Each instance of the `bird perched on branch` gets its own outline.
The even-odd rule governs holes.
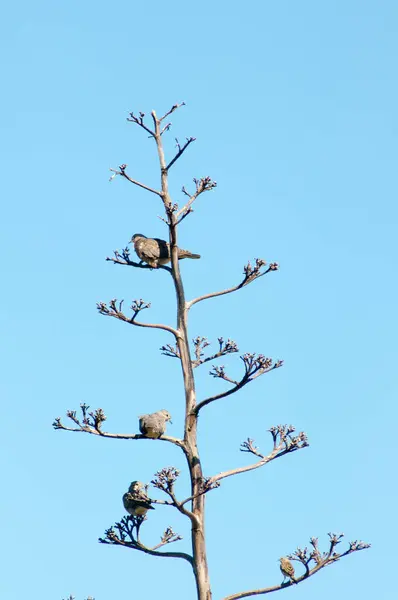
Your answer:
[[[167,421],[171,421],[171,416],[167,410],[163,409],[159,411],[151,414],[148,414],[139,416],[139,428],[141,433],[147,437],[155,439],[159,438],[166,430],[166,425]]]
[[[129,514],[133,516],[144,516],[149,509],[154,509],[151,504],[151,500],[147,494],[147,490],[148,486],[138,481],[134,481],[130,484],[128,492],[123,495],[123,503],[124,507]]]
[[[285,558],[287,557],[283,557],[279,559],[280,561],[280,569],[284,577],[284,581],[286,577],[290,579],[293,583],[297,583],[297,582],[294,576],[295,575],[295,571],[293,566],[289,559]]]
[[[158,268],[159,265],[164,265],[171,261],[170,244],[167,242],[157,238],[148,238],[142,234],[137,233],[133,235],[131,242],[134,246],[135,251],[139,258],[153,268]],[[186,258],[199,259],[200,255],[192,253],[190,251],[178,248],[178,259],[180,260]]]

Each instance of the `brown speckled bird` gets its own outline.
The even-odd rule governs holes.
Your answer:
[[[167,421],[171,421],[171,416],[167,410],[163,409],[159,411],[151,414],[148,414],[139,416],[139,424],[140,432],[147,437],[157,439],[166,432],[166,425]]]
[[[280,561],[280,569],[284,577],[284,581],[286,577],[290,579],[293,583],[297,583],[294,576],[295,575],[295,571],[293,566],[289,559],[285,558],[287,557],[283,557],[279,559]]]
[[[160,265],[164,265],[171,261],[170,248],[170,244],[163,240],[156,238],[148,238],[142,234],[137,233],[133,235],[131,242],[134,246],[135,251],[141,261],[145,262],[153,268],[157,268]],[[199,259],[200,255],[192,253],[184,249],[178,248],[178,256],[179,260],[186,258]]]
[[[124,507],[129,514],[133,516],[144,516],[149,509],[153,509],[150,499],[147,494],[147,488],[149,487],[138,481],[134,481],[130,484],[128,492],[123,495],[123,503]]]

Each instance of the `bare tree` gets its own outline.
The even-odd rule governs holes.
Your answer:
[[[243,467],[228,470],[209,477],[204,477],[197,441],[198,418],[200,411],[211,403],[221,400],[236,392],[257,378],[282,366],[282,360],[275,361],[261,354],[248,353],[241,356],[244,371],[236,378],[228,375],[223,366],[213,366],[210,375],[230,383],[228,390],[198,401],[196,397],[194,370],[203,364],[228,354],[238,352],[237,344],[231,340],[218,339],[218,351],[207,355],[208,340],[203,337],[195,337],[191,351],[188,329],[189,312],[195,304],[239,290],[267,274],[278,270],[278,263],[267,264],[265,260],[258,258],[244,266],[243,276],[238,283],[227,289],[204,294],[187,302],[179,266],[178,227],[193,210],[193,205],[199,196],[214,189],[217,183],[209,177],[195,178],[192,192],[182,187],[185,203],[181,208],[170,198],[168,181],[171,168],[195,139],[189,136],[183,144],[176,140],[176,155],[170,160],[166,160],[162,136],[172,127],[166,118],[183,105],[175,105],[160,118],[152,111],[151,124],[147,124],[144,113],[130,114],[127,120],[142,129],[156,144],[160,170],[160,189],[154,189],[127,174],[127,165],[123,164],[117,169],[111,169],[113,178],[119,176],[157,196],[163,204],[164,212],[162,219],[168,227],[171,267],[161,264],[155,266],[170,273],[175,288],[177,303],[177,326],[151,323],[137,320],[138,314],[149,308],[151,304],[140,299],[133,300],[129,314],[124,311],[123,302],[113,299],[108,304],[101,302],[97,305],[99,312],[134,326],[160,329],[168,332],[173,338],[172,343],[161,347],[162,354],[180,360],[185,391],[185,417],[184,434],[181,439],[162,434],[158,440],[176,445],[184,454],[190,474],[191,488],[190,497],[178,500],[174,488],[179,471],[173,467],[162,468],[150,483],[166,495],[166,500],[151,500],[155,504],[161,504],[175,508],[191,522],[192,553],[160,550],[165,546],[182,539],[168,526],[159,543],[151,548],[140,538],[141,528],[147,517],[133,514],[124,517],[106,532],[100,543],[119,545],[156,556],[184,559],[193,568],[198,600],[210,600],[212,596],[207,559],[205,529],[205,494],[219,486],[222,479],[262,467],[273,460],[309,446],[305,432],[296,433],[292,425],[278,425],[270,428],[272,443],[270,451],[262,453],[250,438],[242,443],[241,450],[254,456],[256,461]],[[304,573],[286,582],[260,589],[254,589],[227,596],[223,600],[233,600],[273,592],[301,582],[346,555],[370,546],[360,541],[350,542],[347,550],[340,553],[335,550],[343,535],[329,533],[328,549],[320,551],[317,538],[310,538],[310,548],[299,548],[286,558],[303,564]],[[86,404],[81,404],[79,417],[75,411],[68,411],[67,416],[74,424],[68,428],[58,417],[52,425],[57,429],[87,433],[108,438],[141,440],[147,437],[143,434],[125,434],[104,432],[102,427],[106,417],[101,407],[91,412]],[[132,260],[128,246],[106,259],[114,263],[148,270],[154,266]]]

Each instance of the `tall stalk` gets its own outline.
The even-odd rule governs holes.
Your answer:
[[[233,340],[218,338],[219,348],[215,353],[205,356],[205,350],[209,344],[203,336],[193,340],[194,352],[191,356],[188,322],[189,309],[200,302],[237,291],[265,275],[278,270],[278,265],[259,258],[245,265],[243,278],[235,285],[223,290],[204,294],[189,301],[186,300],[178,259],[178,226],[192,211],[192,205],[202,193],[212,190],[217,184],[208,177],[194,180],[195,188],[192,194],[183,187],[182,192],[188,198],[182,208],[173,203],[169,193],[168,181],[170,169],[195,139],[190,136],[182,146],[177,142],[177,152],[171,161],[167,163],[163,146],[163,134],[170,129],[171,123],[163,124],[164,120],[183,104],[175,104],[161,119],[152,111],[153,129],[146,125],[144,113],[130,113],[128,120],[145,130],[156,144],[160,170],[160,190],[151,187],[127,175],[125,163],[117,169],[112,169],[112,178],[119,176],[160,198],[165,211],[164,221],[168,227],[172,266],[157,266],[172,275],[176,294],[177,306],[176,326],[138,321],[137,316],[151,305],[143,300],[132,300],[132,317],[124,312],[123,301],[112,300],[107,304],[101,301],[97,306],[99,312],[134,326],[164,330],[173,336],[175,345],[162,346],[163,354],[180,360],[184,385],[185,407],[184,436],[180,438],[162,434],[157,441],[170,443],[181,449],[187,461],[191,484],[191,495],[183,500],[177,499],[174,486],[179,473],[174,467],[166,467],[157,472],[151,483],[167,495],[169,500],[150,499],[153,504],[172,506],[191,521],[192,554],[161,550],[164,546],[178,541],[182,538],[168,526],[157,545],[149,547],[142,540],[141,529],[146,517],[127,516],[107,530],[99,542],[127,547],[157,557],[182,559],[191,565],[195,579],[198,600],[211,600],[212,596],[207,558],[205,528],[205,494],[219,486],[220,480],[262,467],[273,460],[309,446],[305,432],[295,433],[295,428],[290,425],[271,426],[272,448],[268,453],[263,454],[249,437],[241,445],[241,450],[255,457],[254,462],[242,467],[232,468],[207,478],[203,476],[197,441],[198,417],[200,411],[212,403],[229,397],[257,378],[282,366],[283,361],[271,359],[261,354],[246,353],[241,356],[244,368],[241,378],[235,379],[227,374],[224,367],[213,366],[211,375],[228,383],[231,388],[199,401],[196,400],[194,369],[228,354],[238,352],[237,344]],[[299,562],[303,572],[295,575],[285,582],[262,588],[249,590],[226,596],[223,600],[234,600],[274,592],[299,583],[352,552],[368,548],[369,544],[358,541],[351,542],[345,552],[337,553],[336,548],[343,536],[339,534],[329,534],[329,546],[326,552],[320,552],[317,538],[310,538],[310,549],[300,548],[283,559],[285,565],[291,560]],[[54,428],[85,433],[115,439],[143,440],[148,438],[142,434],[125,434],[105,432],[102,427],[106,417],[102,408],[90,411],[87,405],[81,404],[81,417],[74,411],[67,411],[67,417],[74,423],[72,427],[66,427],[58,416],[53,423]],[[108,260],[116,264],[143,269],[152,269],[149,265],[132,261],[127,246],[122,252],[116,251]],[[291,564],[288,572],[295,574]]]

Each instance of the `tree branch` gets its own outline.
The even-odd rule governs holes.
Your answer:
[[[210,403],[228,396],[236,392],[250,382],[262,375],[282,366],[284,361],[279,360],[273,363],[272,359],[267,358],[263,355],[259,355],[247,353],[240,357],[245,366],[245,373],[240,381],[238,382],[230,378],[226,375],[224,366],[214,367],[210,373],[213,377],[223,379],[230,383],[234,384],[234,387],[226,391],[208,398],[198,403],[194,411],[196,416],[202,408]]]
[[[169,344],[165,345],[160,348],[162,354],[169,357],[177,358],[181,360],[181,356],[177,345],[173,346]]]
[[[166,500],[152,499],[151,497],[151,502],[152,504],[156,504],[166,506],[170,506],[174,508],[176,508],[175,507],[173,503],[174,502],[170,502]]]
[[[182,506],[186,501],[184,503],[180,503],[175,496],[174,487],[176,481],[180,473],[181,472],[174,467],[167,467],[162,469],[155,474],[155,478],[150,483],[165,493],[171,498],[173,506],[180,512],[189,518],[194,525],[198,526],[198,519],[196,515]]]
[[[244,268],[244,272],[245,276],[241,283],[233,287],[217,292],[206,294],[187,302],[186,305],[187,311],[195,304],[204,300],[234,292],[244,287],[253,281],[265,275],[271,271],[275,271],[279,269],[278,263],[271,263],[266,271],[261,272],[261,268],[267,264],[263,259],[256,259],[256,265],[252,268],[250,261]]]
[[[117,250],[114,251],[114,257],[106,257],[105,261],[110,261],[114,263],[114,264],[118,264],[126,266],[130,266],[143,269],[148,269],[152,271],[154,269],[151,266],[142,262],[138,263],[130,260],[130,251],[128,247],[123,248],[121,253]],[[157,270],[162,269],[167,271],[171,274],[171,268],[164,265],[158,265]]]
[[[115,174],[109,179],[111,180],[118,175],[123,177],[133,184],[146,190],[157,195],[162,198],[163,196],[162,192],[154,189],[128,176],[125,170],[127,168],[127,164],[123,164],[119,166],[119,170],[113,169],[112,168],[109,170]]]
[[[192,366],[194,368],[198,366],[204,362],[202,358],[204,355],[203,350],[211,344],[208,341],[205,337],[198,336],[192,340],[194,347],[195,356],[195,360],[191,360]]]
[[[180,558],[188,561],[191,566],[193,566],[193,560],[192,556],[186,553],[180,552],[160,552],[157,550],[151,549],[147,547],[142,544],[134,545],[128,542],[118,541],[118,543],[115,538],[115,541],[111,542],[105,541],[101,541],[100,543],[119,545],[130,548],[132,548],[153,556],[165,557],[174,558]],[[155,546],[156,549],[159,546]]]
[[[126,119],[128,122],[132,122],[142,128],[150,134],[150,137],[155,137],[155,133],[149,128],[145,125],[144,121],[145,113],[139,112],[139,117],[135,116],[133,112],[129,113],[130,117]]]
[[[173,105],[169,111],[164,114],[160,119],[159,117],[159,123],[160,123],[177,109],[183,106],[187,106],[185,102],[180,102],[182,103],[177,103]]]
[[[66,416],[75,423],[76,427],[68,427],[63,424],[60,417],[57,417],[52,424],[55,429],[77,432],[82,432],[106,438],[138,440],[138,439],[153,440],[156,438],[149,438],[142,434],[132,434],[112,433],[101,431],[102,423],[106,420],[106,416],[101,408],[97,409],[89,413],[89,406],[83,403],[80,407],[82,413],[82,417],[78,419],[76,411],[68,410]],[[164,434],[155,440],[169,442],[181,448],[186,453],[185,445],[183,440]]]
[[[280,425],[270,429],[274,445],[272,452],[266,455],[260,453],[254,444],[254,440],[249,438],[241,444],[241,451],[251,453],[261,459],[256,463],[222,472],[209,478],[209,483],[214,484],[227,477],[246,472],[259,468],[275,459],[287,454],[309,446],[307,437],[305,433],[301,432],[296,436],[291,436],[295,429],[292,425]]]
[[[176,144],[177,149],[178,147],[178,151],[175,156],[166,167],[167,170],[169,170],[173,164],[177,161],[189,145],[197,139],[193,137],[189,137],[191,138],[186,138],[186,143],[181,147],[179,143],[177,138],[175,138]]]
[[[161,324],[154,324],[144,323],[136,321],[136,317],[141,310],[144,310],[150,307],[150,303],[146,303],[141,299],[137,300],[133,300],[131,307],[133,311],[133,315],[130,319],[121,311],[124,300],[119,301],[117,306],[117,299],[114,299],[109,302],[109,306],[102,302],[97,303],[97,308],[100,314],[116,318],[135,326],[159,329],[167,331],[173,334],[177,340],[180,336],[180,334],[177,330],[170,326]]]
[[[288,556],[289,559],[300,562],[305,567],[305,573],[301,576],[295,578],[295,582],[291,581],[278,585],[236,593],[232,595],[227,596],[222,600],[237,600],[256,595],[261,595],[271,593],[291,586],[300,583],[313,575],[325,567],[354,552],[369,548],[371,545],[360,541],[350,541],[348,550],[340,554],[333,551],[336,546],[344,535],[333,534],[329,533],[330,541],[330,547],[329,552],[321,554],[318,548],[318,542],[317,538],[311,538],[310,543],[314,548],[310,551],[306,548],[302,549],[298,548],[293,554]],[[311,569],[308,567],[312,561],[316,565]]]
[[[139,536],[140,528],[146,517],[135,517],[131,516],[124,517],[112,527],[106,530],[104,538],[99,538],[99,542],[104,544],[119,545],[131,548],[155,556],[177,558],[181,558],[188,561],[193,566],[193,559],[191,555],[180,552],[159,552],[158,549],[163,546],[181,540],[182,537],[174,533],[171,527],[167,528],[161,538],[160,543],[151,548],[142,543]]]
[[[198,196],[204,192],[213,190],[218,184],[208,176],[199,179],[193,178],[196,189],[195,193],[191,195],[186,191],[185,187],[182,188],[182,192],[189,197],[188,201],[175,215],[177,224],[181,223],[181,222],[192,210],[191,206]]]
[[[205,363],[230,353],[234,353],[239,351],[237,344],[233,340],[229,339],[225,342],[223,338],[221,337],[218,338],[219,347],[219,351],[212,355],[205,358],[203,358],[204,354],[203,349],[210,345],[210,344],[206,338],[198,336],[199,337],[194,338],[193,342],[195,350],[195,355],[196,359],[192,363],[193,369]]]
[[[180,503],[181,506],[205,494],[210,491],[219,487],[221,485],[217,482],[212,481],[211,478],[206,477],[208,478],[202,478],[202,479],[198,493],[190,496],[181,502]]]

